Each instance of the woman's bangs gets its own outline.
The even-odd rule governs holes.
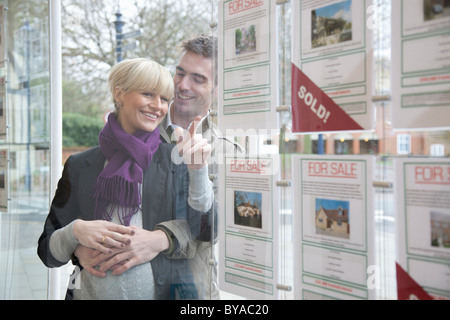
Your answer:
[[[173,80],[168,71],[167,70],[167,75],[163,72],[154,68],[151,68],[151,70],[146,70],[141,72],[141,75],[137,76],[135,82],[137,89],[145,91],[150,92],[161,95],[171,100],[173,97]]]

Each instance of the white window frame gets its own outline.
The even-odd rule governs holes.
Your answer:
[[[409,134],[398,134],[397,137],[397,154],[401,155],[410,154],[411,152],[411,135]]]
[[[431,156],[442,157],[445,155],[445,148],[444,144],[431,144],[430,149],[430,154]]]

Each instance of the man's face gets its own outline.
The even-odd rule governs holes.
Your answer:
[[[213,60],[191,52],[185,52],[181,57],[179,63],[176,68],[176,73],[174,77],[174,85],[175,89],[173,122],[177,124],[180,121],[192,121],[196,115],[205,116],[207,113],[212,103],[214,87],[212,67],[213,69]]]

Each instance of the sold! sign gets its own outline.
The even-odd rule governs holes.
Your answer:
[[[396,264],[397,284],[397,288],[398,300],[433,300],[432,296],[431,296],[409,275],[397,262]]]
[[[314,83],[294,64],[292,64],[292,106],[293,132],[310,132],[333,131],[340,131],[363,130],[361,126]]]

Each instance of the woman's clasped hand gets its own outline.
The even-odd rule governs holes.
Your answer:
[[[79,245],[73,254],[79,259],[81,264],[91,275],[99,277],[104,277],[109,269],[115,275],[119,275],[125,272],[134,266],[151,260],[162,251],[166,250],[169,246],[169,242],[165,233],[161,230],[149,231],[144,229],[131,226],[127,227],[115,224],[112,227],[110,222],[104,221],[80,221],[75,222],[79,224],[76,228],[74,225],[74,232],[75,238],[77,233],[75,230],[89,230],[91,235],[84,234],[81,238],[87,241],[86,244]],[[90,242],[86,239],[98,239],[98,230],[94,226],[99,224],[103,225],[109,233],[111,237],[104,236],[106,241],[101,240],[100,246],[97,245],[100,243]],[[93,248],[88,243],[92,243],[98,248]]]
[[[79,243],[89,248],[95,249],[103,253],[112,254],[112,248],[122,248],[131,243],[131,237],[136,232],[133,228],[102,220],[88,221],[80,220],[76,220],[73,227],[73,234]]]

